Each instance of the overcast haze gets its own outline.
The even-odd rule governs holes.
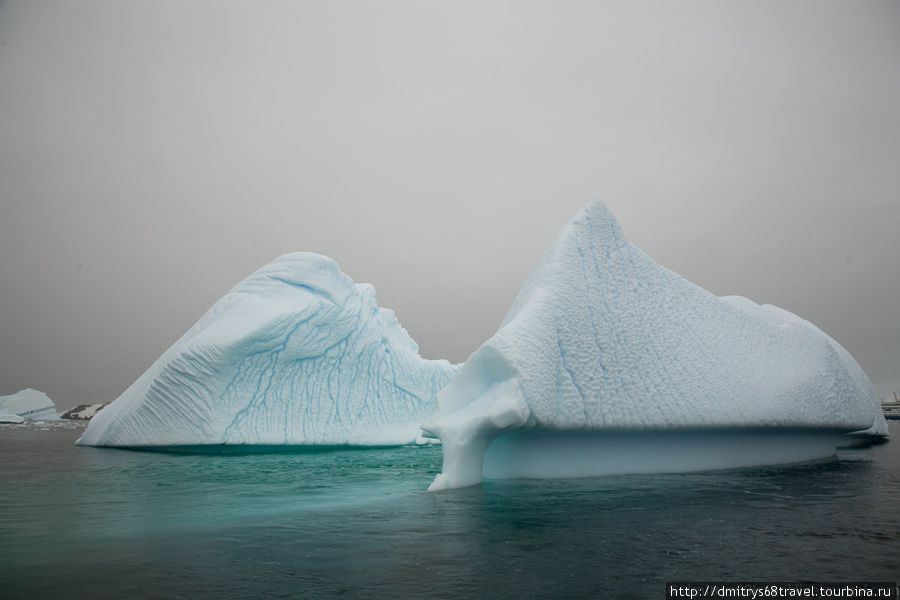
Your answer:
[[[585,199],[599,196],[613,210],[628,237],[658,262],[716,294],[738,294],[786,308],[817,324],[853,353],[882,395],[900,386],[900,2],[395,2],[47,1],[0,3],[0,395],[30,386],[47,392],[60,407],[114,399],[231,286],[280,254],[301,249],[330,255],[355,281],[375,284],[380,304],[394,310],[427,357],[461,361],[493,333],[541,253]]]

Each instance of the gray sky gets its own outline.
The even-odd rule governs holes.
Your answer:
[[[426,357],[461,361],[495,330],[536,260],[586,198],[601,197],[615,212],[629,238],[657,261],[716,294],[739,294],[791,310],[820,326],[853,353],[881,393],[900,389],[900,4],[894,1],[690,2],[298,2],[37,0],[0,3],[0,394],[29,386],[47,392],[60,407],[114,399],[235,282],[282,253],[301,249],[330,255],[355,281],[375,284],[381,305],[394,309]]]

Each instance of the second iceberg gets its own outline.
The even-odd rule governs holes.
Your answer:
[[[82,445],[133,447],[171,447],[229,445],[393,445],[415,442],[420,433],[420,423],[431,408],[435,394],[449,382],[457,369],[447,361],[421,359],[416,344],[399,323],[394,313],[377,305],[373,286],[354,283],[331,258],[309,252],[283,255],[239,283],[214,306],[117,399],[94,417],[78,443]]]
[[[872,435],[887,433],[871,384],[850,355],[818,328],[786,311],[740,298],[719,298],[662,267],[627,241],[614,217],[601,202],[589,202],[561,232],[529,277],[496,334],[473,353],[447,388],[440,392],[435,409],[422,426],[443,441],[443,470],[431,485],[433,490],[474,485],[486,477],[574,477],[621,473],[674,472],[802,461],[834,454],[843,434],[869,428]]]

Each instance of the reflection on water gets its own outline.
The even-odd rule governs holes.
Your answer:
[[[837,459],[801,465],[678,475],[624,476],[580,480],[487,482],[480,487],[429,495],[424,490],[440,467],[440,447],[414,447],[239,456],[174,455],[72,447],[81,430],[68,424],[53,429],[0,429],[0,507],[0,585],[5,597],[218,597],[429,597],[609,597],[660,598],[664,581],[696,579],[819,580],[895,580],[900,556],[900,455],[896,442],[864,450],[844,450]]]

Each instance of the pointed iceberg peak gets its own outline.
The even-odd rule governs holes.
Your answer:
[[[495,335],[473,353],[450,384],[439,393],[435,407],[422,427],[443,440],[444,469],[431,486],[434,490],[476,484],[484,477],[565,477],[615,473],[679,471],[799,461],[833,454],[840,434],[878,425],[871,385],[848,354],[820,330],[787,313],[747,308],[755,303],[721,299],[664,268],[627,241],[613,215],[601,201],[587,202],[555,239],[529,277]]]
[[[630,245],[614,215],[600,199],[591,199],[583,205],[575,215],[563,228],[540,259],[514,301],[504,320],[501,324],[501,328],[507,324],[529,300],[535,294],[539,294],[549,288],[564,289],[570,282],[566,281],[573,265],[578,264],[593,271],[603,270],[610,256]]]
[[[589,235],[594,243],[600,246],[618,247],[627,243],[624,233],[612,212],[603,201],[597,198],[593,198],[584,203],[584,204],[568,223],[567,228],[571,228],[579,232],[579,235]]]
[[[134,447],[191,447],[237,445],[394,445],[414,442],[420,434],[419,424],[431,407],[435,394],[452,378],[456,368],[446,361],[421,359],[417,346],[392,312],[377,305],[373,286],[354,283],[331,258],[302,251],[282,256],[244,279],[215,304],[126,391],[94,418],[78,443],[82,445]]]
[[[605,203],[598,199],[591,199],[585,203],[562,230],[547,252],[552,254],[556,245],[577,244],[586,245],[598,251],[610,251],[628,244],[627,240],[618,222]]]

